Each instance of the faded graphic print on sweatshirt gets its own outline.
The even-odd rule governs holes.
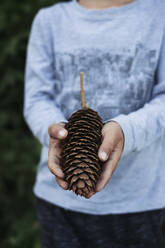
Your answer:
[[[135,49],[133,50],[107,51],[99,49],[83,49],[75,50],[71,53],[65,52],[57,52],[55,55],[55,98],[66,118],[67,118],[75,111],[81,108],[80,97],[80,71],[84,71],[84,83],[86,102],[101,115],[104,120],[112,118],[122,113],[127,114],[140,108],[150,99],[154,82],[155,71],[157,58],[156,57],[156,51],[148,49],[141,44],[137,44]]]

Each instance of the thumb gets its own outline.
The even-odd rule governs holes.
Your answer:
[[[105,161],[109,158],[110,155],[113,150],[114,147],[112,137],[110,138],[111,137],[107,134],[106,136],[106,133],[103,137],[102,143],[99,149],[98,154],[98,155],[101,161],[102,159],[103,163]]]
[[[62,139],[66,137],[68,133],[66,129],[65,129],[63,124],[62,123],[58,123],[56,124],[51,124],[53,125],[49,126],[48,131],[49,135],[53,138],[58,139]]]

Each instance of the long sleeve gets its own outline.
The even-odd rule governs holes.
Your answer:
[[[43,15],[43,10],[39,10],[33,20],[30,34],[27,48],[27,52],[25,72],[24,102],[23,112],[25,120],[27,123],[34,136],[40,141],[42,145],[47,146],[49,145],[49,140],[48,127],[53,123],[63,122],[62,121],[66,122],[65,118],[59,107],[55,104],[54,97],[55,99],[54,85],[55,81],[54,79],[53,58],[53,54],[51,48],[51,43],[49,37],[44,33],[46,30],[42,24],[43,16],[41,20],[42,13]]]
[[[156,71],[155,82],[152,92],[152,96],[150,101],[144,104],[144,106],[136,111],[132,112],[127,115],[121,114],[111,119],[119,123],[124,133],[125,141],[122,157],[127,155],[133,151],[140,151],[154,142],[161,137],[165,135],[165,38],[162,42],[162,46],[160,52],[158,63]]]

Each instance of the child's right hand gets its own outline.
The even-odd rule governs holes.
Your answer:
[[[60,166],[61,152],[61,140],[65,138],[67,138],[66,137],[68,133],[66,129],[64,127],[65,124],[63,123],[59,123],[55,124],[49,125],[48,132],[50,136],[49,146],[48,157],[48,167],[51,172],[56,176],[56,180],[59,185],[60,186],[64,189],[67,190],[68,186],[68,184],[64,179],[64,174]]]

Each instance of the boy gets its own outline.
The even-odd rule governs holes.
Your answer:
[[[37,212],[41,228],[42,247],[76,247],[112,247],[116,248],[135,247],[152,247],[156,248],[160,247],[162,239],[162,225],[165,202],[164,192],[165,178],[164,154],[165,150],[165,69],[165,42],[164,37],[165,23],[164,19],[165,3],[160,0],[128,0],[75,0],[67,2],[63,2],[40,10],[34,19],[28,46],[26,73],[24,116],[33,133],[43,145],[34,191],[37,199]],[[64,128],[64,124],[72,113],[80,108],[80,92],[79,75],[82,70],[84,72],[86,101],[90,103],[90,107],[97,111],[105,122],[102,131],[103,139],[98,154],[99,158],[105,162],[104,170],[94,191],[86,198],[75,195],[72,191],[67,190],[67,184],[64,180],[64,176],[59,164],[61,150],[59,141],[67,136],[67,132]]]

